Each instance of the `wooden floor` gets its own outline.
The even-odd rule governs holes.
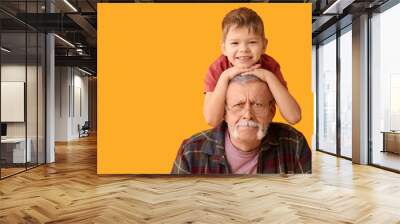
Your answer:
[[[25,166],[24,168],[1,168],[1,176],[2,178],[18,173],[26,170]]]
[[[234,177],[192,177],[188,178],[168,177],[142,177],[125,175],[117,176],[96,176],[96,142],[94,136],[68,144],[58,144],[56,148],[56,163],[39,167],[0,181],[0,223],[173,223],[374,223],[400,223],[400,175],[368,166],[352,165],[350,161],[336,158],[319,152],[313,152],[313,174],[286,177],[276,176]]]
[[[388,152],[374,151],[373,158],[373,163],[379,165],[391,168],[396,170],[400,170],[400,154],[399,154]]]

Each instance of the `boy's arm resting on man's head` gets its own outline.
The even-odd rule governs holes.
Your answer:
[[[266,80],[277,104],[282,115],[290,124],[294,124],[298,123],[301,119],[301,109],[294,97],[291,95],[286,87],[284,87],[274,74],[270,73],[266,76]]]
[[[218,125],[223,119],[225,108],[225,101],[227,88],[230,80],[237,75],[254,69],[259,67],[258,63],[250,68],[244,68],[232,67],[224,71],[219,78],[213,92],[206,92],[203,109],[204,116],[208,124],[214,127]]]
[[[207,123],[208,124],[213,127],[217,126],[223,119],[224,114],[224,110],[225,96],[220,94],[218,90],[213,92],[206,92],[204,102],[204,108],[203,112]]]
[[[227,87],[229,82],[229,78],[227,74],[228,73],[222,72],[221,76],[219,78],[216,83],[216,85],[213,92],[206,92],[204,100],[203,111],[204,116],[206,121],[210,126],[214,127],[218,125],[223,119],[224,114],[225,98]]]
[[[268,84],[269,88],[282,115],[285,120],[292,125],[298,123],[301,119],[301,110],[297,102],[294,98],[289,92],[288,90],[281,82],[273,73],[267,70],[263,69],[256,69],[253,71],[245,73],[248,74],[253,74],[257,76]]]

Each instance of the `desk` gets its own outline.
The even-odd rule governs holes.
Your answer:
[[[400,132],[398,131],[385,131],[380,133],[383,133],[383,151],[381,152],[391,152],[395,153],[400,154]]]
[[[7,138],[5,139],[1,139],[2,150],[1,154],[4,160],[5,158],[7,164],[8,163],[20,163],[31,162],[31,146],[32,142],[30,138],[27,138],[28,146],[26,151],[27,155],[25,153],[25,138]],[[24,160],[27,158],[27,161]]]

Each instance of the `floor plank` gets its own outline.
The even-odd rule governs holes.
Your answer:
[[[285,177],[276,175],[228,177],[177,177],[155,176],[115,175],[100,176],[96,174],[96,136],[91,136],[74,142],[56,145],[56,163],[42,166],[0,181],[0,223],[400,223],[400,175],[372,167],[353,164],[349,161],[318,152],[313,152],[313,175],[298,175]]]

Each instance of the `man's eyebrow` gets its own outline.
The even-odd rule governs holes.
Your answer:
[[[250,100],[250,103],[259,103],[264,104],[265,101],[261,100]]]
[[[235,99],[231,100],[231,103],[236,104],[234,103],[239,103],[244,102],[247,100],[243,98],[241,99]]]

